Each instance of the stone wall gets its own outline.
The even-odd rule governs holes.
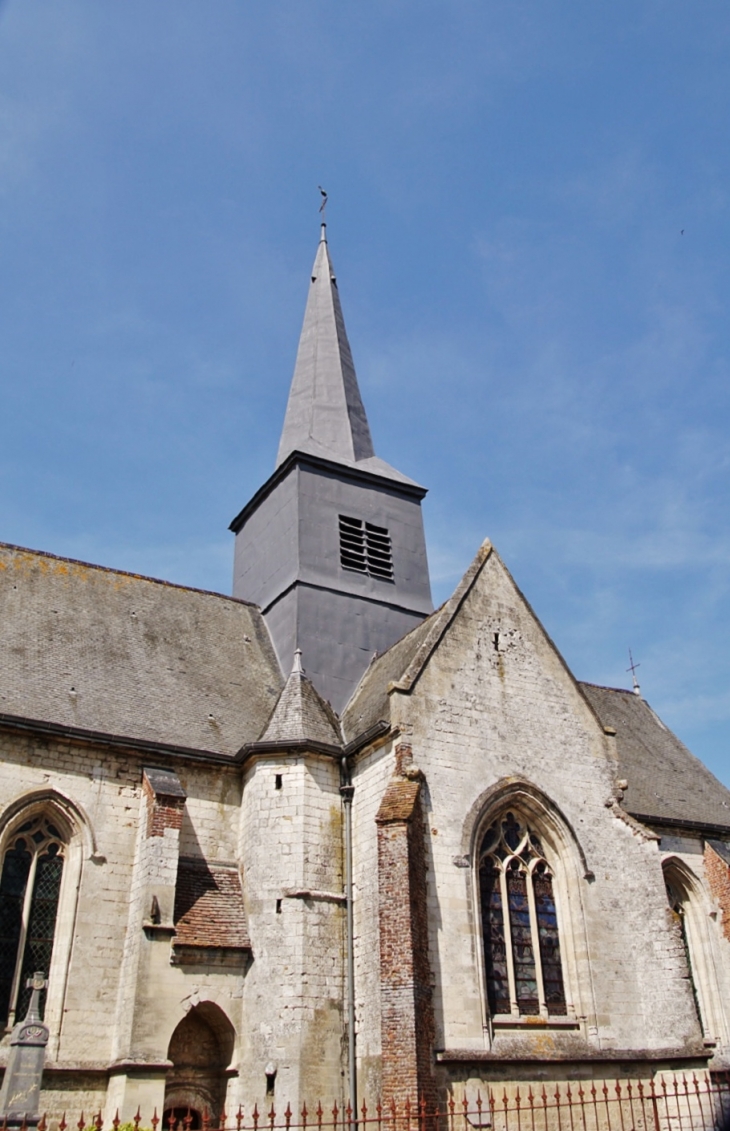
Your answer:
[[[614,762],[610,742],[564,665],[495,553],[491,555],[411,692],[394,690],[390,697],[394,720],[412,744],[414,762],[425,773],[428,832],[430,955],[435,980],[436,1048],[514,1057],[534,1054],[536,1043],[551,1056],[563,1057],[595,1050],[657,1050],[700,1042],[694,1009],[667,924],[666,901],[656,837],[623,815],[615,799]],[[565,980],[574,1029],[566,1022],[496,1030],[488,1024],[483,988],[474,854],[482,824],[510,800],[541,835],[554,872]]]
[[[163,924],[171,925],[179,837],[192,857],[205,852],[210,862],[229,863],[238,859],[238,827],[240,811],[241,770],[178,763],[177,767],[187,798],[183,809],[173,804],[151,805],[143,793],[143,758],[102,748],[4,732],[0,736],[0,839],[18,823],[29,804],[58,814],[72,834],[67,848],[45,1016],[51,1030],[46,1073],[48,1100],[72,1110],[96,1095],[95,1106],[103,1106],[110,1067],[117,1061],[135,1060],[138,1067],[113,1071],[107,1101],[127,1115],[137,1102],[162,1109],[167,1051],[174,1028],[197,1001],[215,1001],[240,1031],[243,969],[234,974],[210,964],[192,969],[170,965],[170,933],[147,932],[142,923],[150,917],[152,894],[157,895]]]
[[[370,1097],[377,1096],[381,1093],[381,1000],[380,961],[378,852],[376,817],[382,798],[395,766],[393,743],[389,742],[382,746],[365,752],[358,757],[353,773],[355,789],[353,803],[353,868],[357,1053],[359,1094]]]
[[[275,1095],[294,1104],[313,1095],[342,1098],[346,1048],[343,1011],[344,979],[344,915],[341,810],[338,763],[331,758],[282,755],[253,758],[246,770],[241,813],[241,853],[247,914],[254,958],[244,984],[242,1043],[238,1091],[245,1104],[272,1102],[266,1091],[266,1073],[275,1073]]]

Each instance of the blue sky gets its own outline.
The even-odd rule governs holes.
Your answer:
[[[365,5],[324,0],[6,0],[0,6],[0,539],[225,592],[231,588],[231,519],[273,468],[318,231],[318,183],[330,192],[329,236],[354,355],[378,454],[430,488],[425,510],[435,598],[445,600],[485,535],[492,539],[575,674],[590,681],[629,687],[627,648],[632,647],[646,698],[693,749],[730,785],[730,388],[728,128],[730,9],[714,0],[371,0]]]

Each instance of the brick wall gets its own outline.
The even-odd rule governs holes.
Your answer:
[[[434,1026],[429,958],[424,838],[420,782],[396,773],[385,792],[376,819],[378,830],[378,874],[380,939],[382,1082],[382,1098],[386,1102],[418,1098],[432,1105],[436,1096],[433,1069]],[[411,749],[403,744],[396,751],[396,767],[402,771],[410,760]]]
[[[704,864],[710,890],[721,911],[721,924],[724,937],[730,941],[730,869],[727,864],[712,847],[709,843],[705,843],[704,856]]]

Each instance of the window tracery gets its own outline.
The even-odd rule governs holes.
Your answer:
[[[479,879],[487,998],[491,1015],[536,1016],[542,1015],[565,1016],[567,1011],[552,874],[538,837],[509,811],[488,828],[481,841],[479,856]]]
[[[49,972],[54,938],[65,852],[65,837],[45,813],[28,819],[15,830],[6,847],[0,878],[0,1022],[12,1026],[16,1018],[25,1016],[30,996],[26,983],[35,971]],[[45,1003],[45,991],[41,996],[41,1013]]]

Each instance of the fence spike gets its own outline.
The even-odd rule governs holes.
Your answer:
[[[157,1131],[157,1127],[160,1122],[160,1118],[157,1114],[157,1109],[155,1105],[153,1116],[151,1122],[153,1131]],[[139,1115],[139,1108],[138,1113]]]
[[[114,1118],[112,1121],[112,1125],[115,1131],[119,1131],[118,1130],[120,1124],[119,1111],[117,1107]]]
[[[141,1118],[141,1110],[139,1106],[133,1120],[135,1131],[138,1131],[139,1125]],[[156,1115],[156,1109],[155,1112]]]

